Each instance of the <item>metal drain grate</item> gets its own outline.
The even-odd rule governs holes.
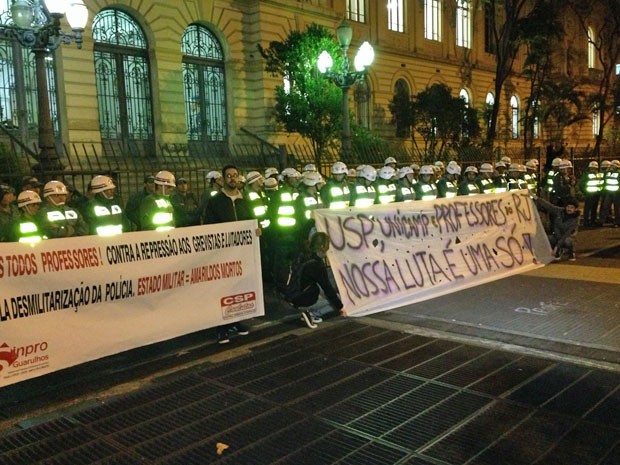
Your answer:
[[[60,418],[0,438],[0,465],[203,465],[213,463],[228,465],[463,465],[548,465],[560,463],[586,465],[620,465],[620,374],[458,344],[371,327],[347,320],[328,328],[272,342],[250,354],[221,364],[197,367],[163,379],[150,386],[65,418]]]

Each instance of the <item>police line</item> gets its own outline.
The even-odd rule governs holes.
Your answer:
[[[315,210],[316,230],[328,233],[331,242],[328,257],[344,306],[343,312],[350,316],[363,316],[415,303],[541,267],[552,261],[550,245],[535,206],[527,190],[513,192],[480,195],[372,206],[365,209]]]
[[[134,348],[227,323],[264,315],[259,246],[256,221],[238,222],[176,229],[164,232],[135,232],[109,237],[91,236],[43,241],[35,244],[0,243],[0,387]]]

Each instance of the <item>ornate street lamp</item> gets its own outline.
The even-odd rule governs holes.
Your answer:
[[[75,42],[77,47],[81,49],[82,41],[82,35],[88,19],[88,11],[82,0],[45,0],[43,4],[42,0],[14,0],[10,10],[12,23],[0,25],[0,37],[8,39],[15,39],[23,46],[32,50],[35,60],[35,70],[38,100],[38,119],[39,169],[42,173],[62,169],[55,146],[53,128],[51,118],[45,60],[46,55],[58,48],[61,43],[69,44]],[[60,21],[65,15],[73,32],[64,32],[61,28]]]
[[[351,148],[351,137],[348,98],[348,91],[352,85],[363,80],[367,74],[367,69],[374,60],[374,50],[368,41],[364,41],[359,48],[354,60],[354,70],[350,70],[349,62],[347,54],[351,42],[352,34],[352,29],[344,19],[337,29],[337,39],[340,46],[343,57],[342,64],[340,69],[333,70],[333,58],[325,49],[319,56],[317,64],[319,71],[342,90],[342,123],[341,156],[343,160],[350,160]]]

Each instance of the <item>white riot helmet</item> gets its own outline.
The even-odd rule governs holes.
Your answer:
[[[284,169],[283,170],[281,174],[283,178],[299,178],[301,177],[301,173],[294,168],[289,167]]]
[[[215,180],[221,178],[222,178],[222,174],[218,171],[212,170],[213,171],[209,171],[206,176],[206,180],[209,181]]]
[[[384,166],[390,164],[397,164],[397,162],[395,158],[393,157],[387,157],[384,162]]]
[[[250,171],[247,175],[246,180],[247,178],[247,183],[248,185],[253,183],[263,178],[262,174],[257,171]]]
[[[510,166],[511,162],[511,158],[507,156],[504,156],[500,158],[500,161],[505,162],[503,163],[507,166]]]
[[[510,163],[509,167],[508,168],[509,171],[518,171],[519,169],[519,164],[515,163]]]
[[[506,168],[506,164],[502,161],[501,160],[495,163],[495,168],[502,167]]]
[[[303,172],[317,172],[317,170],[315,164],[311,163],[310,164],[306,164],[303,168]]]
[[[562,161],[562,159],[558,157],[557,157],[552,160],[552,167],[559,167]]]
[[[34,191],[27,190],[19,193],[17,199],[17,204],[19,208],[25,207],[25,206],[33,204],[40,204],[41,200],[40,196]]]
[[[588,164],[588,168],[594,168],[598,169],[599,167],[599,165],[597,161],[592,161]]]
[[[50,195],[57,194],[61,194],[68,195],[68,190],[63,182],[55,180],[53,180],[46,183],[44,187],[44,197],[48,197]]]
[[[97,193],[101,193],[105,191],[113,189],[116,187],[110,177],[103,175],[100,175],[93,177],[90,183],[90,187],[92,192],[96,194]]]
[[[478,170],[475,166],[471,165],[469,166],[467,166],[464,172],[467,173],[472,172],[476,174],[478,174]]]
[[[411,169],[415,171],[420,171],[420,165],[416,163],[414,163],[410,165]]]
[[[611,162],[608,160],[603,160],[600,165],[601,168],[607,168],[611,167]]]
[[[568,160],[562,160],[559,166],[559,169],[566,169],[571,168],[573,167],[572,163]]]
[[[446,170],[449,174],[456,175],[458,175],[457,176],[461,174],[461,168],[458,164],[451,162],[450,162],[447,167]]]
[[[347,176],[347,177],[352,178],[353,178],[357,177],[357,173],[356,169],[352,168],[350,169],[348,169]]]
[[[176,187],[176,181],[174,176],[171,172],[164,170],[158,172],[155,176],[154,183],[157,185],[171,187]]]
[[[400,168],[398,175],[399,175],[399,180],[407,176],[405,175],[412,174],[413,176],[414,172],[413,169],[409,166],[405,166],[405,167]]]
[[[301,182],[305,185],[308,186],[315,186],[323,181],[321,174],[315,171],[307,171],[302,174]]]
[[[618,168],[620,168],[620,160],[617,160],[615,159],[611,161],[611,166]]]
[[[266,168],[264,175],[265,178],[269,178],[275,175],[277,176],[279,173],[278,169],[274,167],[270,167]]]
[[[390,180],[394,177],[396,173],[395,169],[389,166],[385,166],[381,168],[380,168],[377,173],[380,178],[386,180]]]
[[[532,159],[532,160],[527,161],[525,165],[527,169],[537,170],[538,168],[538,164],[536,160]]]
[[[420,169],[419,174],[422,175],[434,175],[435,173],[434,169],[432,165],[423,165]]]
[[[342,174],[346,175],[348,172],[346,164],[340,161],[333,163],[331,170],[332,175],[337,175]]]
[[[535,158],[533,158],[529,160],[526,164],[527,167],[527,163],[530,163],[536,166],[537,168],[539,165],[539,161]]]
[[[441,161],[436,161],[434,164],[434,166],[439,167],[437,168],[443,169],[445,166],[443,162]]]
[[[479,172],[482,173],[493,173],[493,166],[489,163],[483,163],[480,167]]]
[[[55,180],[53,180],[46,183],[44,187],[44,197],[55,206],[61,206],[65,204],[65,200],[57,200],[49,196],[58,195],[63,195],[67,196],[68,192],[67,188],[63,182]]]
[[[371,182],[375,181],[377,177],[377,170],[373,167],[369,165],[365,165],[359,172],[359,176]]]

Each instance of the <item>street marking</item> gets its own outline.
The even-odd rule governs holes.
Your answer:
[[[568,305],[568,303],[554,302],[547,303],[543,302],[539,302],[539,307],[528,308],[530,307],[518,307],[514,309],[515,312],[522,313],[526,313],[540,316],[544,316],[548,315],[551,311],[557,310],[561,307],[564,307]]]
[[[537,277],[586,281],[613,284],[620,284],[620,273],[611,271],[615,268],[604,268],[587,266],[556,264],[552,264],[524,273],[524,275]]]

